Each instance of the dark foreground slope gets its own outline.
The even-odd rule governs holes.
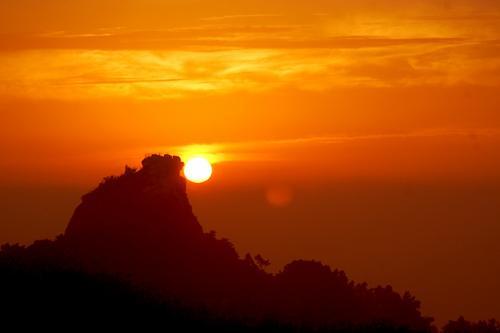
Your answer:
[[[122,176],[107,178],[93,191],[83,196],[64,234],[54,241],[39,241],[28,247],[5,246],[0,254],[0,286],[7,312],[24,312],[28,318],[41,313],[45,315],[61,313],[64,318],[75,316],[88,322],[104,318],[116,318],[111,322],[122,323],[136,319],[149,322],[159,321],[164,327],[186,328],[217,327],[217,331],[261,331],[272,328],[272,331],[327,328],[337,331],[413,331],[430,332],[431,319],[420,316],[419,303],[408,292],[401,296],[389,287],[368,288],[366,284],[357,284],[347,278],[345,273],[313,261],[294,261],[276,275],[268,274],[258,267],[249,254],[241,259],[229,241],[216,238],[214,233],[205,233],[193,214],[186,194],[185,181],[180,175],[182,163],[178,157],[154,155],[145,159],[140,170],[127,169]]]
[[[65,268],[45,262],[35,251],[52,251],[53,244],[46,242],[39,242],[28,249],[17,247],[4,247],[0,260],[0,324],[3,331],[24,331],[30,329],[71,332],[85,330],[100,331],[104,329],[145,332],[155,331],[176,332],[217,332],[221,333],[272,332],[278,333],[307,332],[350,332],[354,333],[373,332],[403,333],[413,331],[406,328],[383,323],[376,323],[368,325],[345,325],[337,327],[323,327],[315,329],[311,327],[294,325],[270,319],[258,321],[224,317],[205,308],[187,307],[174,300],[158,297],[138,287],[109,276]]]

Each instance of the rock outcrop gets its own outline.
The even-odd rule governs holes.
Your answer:
[[[63,238],[68,253],[75,258],[88,270],[118,275],[149,289],[195,305],[207,305],[220,311],[232,311],[242,305],[242,298],[247,303],[254,303],[255,296],[249,291],[257,289],[253,286],[270,278],[262,271],[258,270],[252,262],[241,260],[230,242],[223,239],[216,239],[214,232],[205,233],[193,213],[187,196],[185,180],[181,174],[183,164],[179,158],[168,155],[153,155],[144,159],[140,170],[127,168],[122,176],[105,178],[96,189],[83,196],[68,225]]]

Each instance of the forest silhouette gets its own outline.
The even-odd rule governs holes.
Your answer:
[[[127,167],[122,175],[105,178],[96,189],[83,196],[64,233],[53,240],[39,240],[28,246],[3,244],[0,254],[0,293],[2,300],[2,321],[13,320],[19,325],[31,321],[42,323],[60,322],[59,318],[90,327],[102,323],[125,328],[150,326],[178,331],[255,332],[436,332],[432,318],[423,316],[420,311],[420,302],[408,292],[400,294],[388,286],[371,288],[365,283],[354,283],[343,271],[335,270],[317,261],[299,260],[291,262],[275,275],[265,271],[270,261],[259,255],[239,256],[230,240],[217,238],[215,232],[205,232],[193,213],[186,191],[186,181],[181,175],[183,164],[179,157],[167,155],[152,155],[142,160],[142,168],[138,170]],[[461,318],[447,323],[442,333],[500,333],[500,324],[494,320],[474,323]]]

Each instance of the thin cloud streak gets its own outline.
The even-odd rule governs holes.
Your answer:
[[[162,152],[169,152],[180,155],[184,159],[199,155],[206,157],[213,163],[236,161],[267,160],[279,160],[279,156],[274,149],[281,148],[287,148],[292,149],[302,146],[339,144],[356,141],[363,141],[395,139],[461,137],[472,138],[476,139],[480,137],[500,137],[500,129],[492,128],[487,129],[483,128],[473,128],[469,129],[432,129],[403,133],[370,134],[368,135],[340,135],[309,137],[269,140],[260,140],[240,142],[226,142],[202,144],[191,144],[179,146],[155,147],[146,148],[147,151]],[[269,150],[273,150],[272,154],[261,153]]]
[[[197,30],[188,30],[191,36],[180,37],[181,31],[163,31],[159,32],[145,31],[130,33],[82,34],[76,35],[72,34],[43,36],[39,35],[0,35],[0,52],[4,52],[36,50],[176,50],[207,50],[220,48],[253,49],[354,49],[433,44],[446,46],[456,45],[467,41],[463,38],[453,37],[397,37],[385,36],[353,35],[321,37],[302,35],[295,36],[291,35],[272,36],[273,32],[276,34],[287,27],[259,27],[260,31],[254,31],[248,28],[248,32],[238,31],[237,27],[226,27],[225,29],[217,28],[218,34],[209,31]]]
[[[145,79],[139,78],[119,78],[97,79],[88,79],[84,77],[76,77],[72,78],[68,78],[65,82],[59,85],[108,85],[123,84],[146,83],[155,83],[174,82],[183,81],[183,79],[179,78],[152,79],[144,78]]]
[[[201,18],[201,20],[206,21],[212,21],[229,20],[233,19],[252,18],[265,18],[280,17],[284,16],[281,14],[238,14],[234,15],[216,16]]]

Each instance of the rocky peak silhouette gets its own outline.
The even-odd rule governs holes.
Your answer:
[[[90,246],[95,248],[97,242],[104,241],[120,246],[130,246],[134,244],[144,242],[141,246],[146,246],[156,239],[163,241],[186,240],[186,238],[201,237],[202,233],[202,228],[194,215],[186,193],[186,186],[185,179],[180,175],[183,165],[180,158],[168,155],[151,155],[142,161],[142,168],[137,171],[126,166],[124,174],[118,177],[108,177],[94,190],[82,197],[82,202],[76,209],[65,231],[65,237],[71,243],[81,247]]]
[[[124,173],[117,177],[106,177],[96,189],[83,196],[80,204],[76,209],[64,233],[63,240],[68,253],[79,261],[87,270],[117,274],[139,284],[181,299],[204,304],[210,301],[210,307],[219,307],[219,303],[227,303],[227,297],[219,297],[225,293],[235,295],[244,276],[250,277],[262,274],[240,258],[229,241],[216,239],[214,232],[205,233],[194,215],[186,193],[186,182],[181,173],[183,165],[179,157],[167,155],[152,155],[142,160],[142,169],[136,170],[126,167]]]

